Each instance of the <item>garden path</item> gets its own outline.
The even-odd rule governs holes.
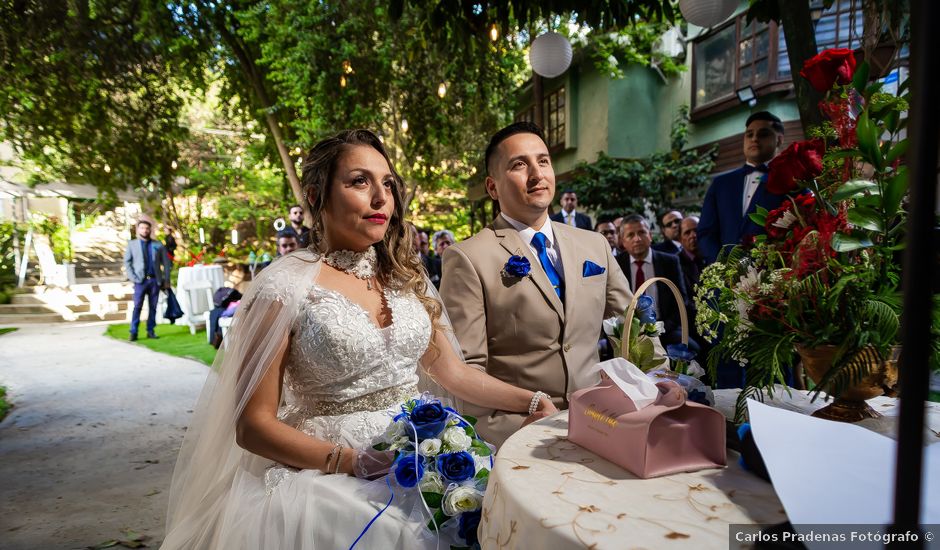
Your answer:
[[[155,548],[162,542],[169,484],[176,455],[208,367],[191,360],[168,356],[104,336],[104,323],[33,325],[0,337],[0,383],[6,386],[14,407],[0,425],[0,547],[10,550],[94,548],[112,540],[129,540],[142,535],[148,547]]]

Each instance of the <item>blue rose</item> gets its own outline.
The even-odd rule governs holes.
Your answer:
[[[440,474],[449,481],[456,482],[461,482],[471,478],[475,475],[476,471],[475,462],[473,456],[469,453],[465,451],[460,452],[444,454],[437,456],[437,468]]]
[[[423,464],[423,460],[420,456],[416,459],[414,454],[403,455],[398,458],[394,474],[397,482],[403,487],[409,488],[414,487],[423,476],[425,469]]]
[[[481,510],[471,512],[466,512],[460,515],[458,526],[458,536],[466,541],[467,545],[472,547],[478,543],[478,529],[481,518]]]
[[[446,426],[449,417],[449,413],[445,409],[440,402],[435,401],[418,405],[410,412],[410,419],[414,426],[419,439],[424,439],[437,436]]]
[[[531,269],[530,261],[525,256],[512,255],[505,265],[504,268],[505,273],[514,277],[524,277],[528,275]]]
[[[688,400],[694,402],[705,405],[709,406],[712,404],[707,400],[707,395],[704,391],[697,389],[693,389],[688,391]]]
[[[686,344],[679,343],[677,344],[671,344],[666,347],[667,356],[671,359],[688,363],[695,358],[696,354],[690,350]]]
[[[657,319],[654,304],[653,298],[643,293],[638,299],[635,311],[637,317],[641,323],[656,323]]]

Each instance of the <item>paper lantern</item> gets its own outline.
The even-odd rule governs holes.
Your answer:
[[[572,47],[567,38],[560,34],[553,32],[549,32],[536,37],[531,46],[529,56],[530,62],[535,73],[547,78],[554,78],[564,73],[568,68],[572,59]]]
[[[739,3],[738,0],[679,0],[679,7],[684,19],[690,23],[702,27],[711,27],[719,24],[725,21],[733,14]]]

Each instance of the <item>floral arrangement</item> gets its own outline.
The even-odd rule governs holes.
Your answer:
[[[628,348],[629,352],[626,359],[645,372],[661,366],[663,359],[656,357],[654,339],[664,332],[663,321],[658,322],[653,298],[644,294],[638,298],[633,317]],[[611,344],[614,356],[622,356],[623,319],[619,317],[614,317],[603,321],[603,328]]]
[[[760,209],[750,216],[766,233],[741,244],[704,270],[695,297],[699,332],[716,343],[707,363],[713,373],[719,361],[731,359],[745,365],[745,387],[739,397],[737,419],[743,418],[745,400],[778,383],[785,384],[784,368],[794,363],[794,347],[837,346],[833,366],[815,388],[835,396],[869,375],[871,353],[884,361],[898,342],[900,310],[900,262],[906,214],[902,203],[907,190],[907,169],[901,162],[909,141],[902,137],[908,105],[904,82],[897,97],[883,92],[881,82],[869,84],[867,62],[857,67],[852,50],[826,50],[807,62],[801,74],[818,89],[829,93],[819,107],[831,120],[813,132],[810,140],[792,144],[769,163],[768,191],[789,196],[780,207],[771,211]]]
[[[472,417],[462,416],[427,393],[418,398],[407,401],[401,407],[401,413],[395,416],[385,432],[373,445],[373,449],[397,453],[389,475],[403,488],[417,492],[430,518],[426,527],[433,532],[451,530],[470,547],[478,546],[477,529],[480,521],[483,498],[492,464],[492,448],[476,434],[473,426],[477,420]]]

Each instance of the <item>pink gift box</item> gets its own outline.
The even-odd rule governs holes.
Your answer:
[[[632,399],[604,375],[599,385],[574,392],[570,397],[568,439],[573,442],[624,468],[640,478],[649,478],[683,472],[726,466],[726,442],[725,419],[720,412],[708,406],[686,401],[685,391],[674,382],[661,382],[656,384],[659,394],[653,403],[638,410]]]

